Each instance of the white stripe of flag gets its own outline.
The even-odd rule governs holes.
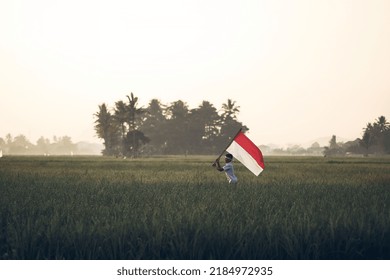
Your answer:
[[[243,133],[239,132],[235,137],[231,144],[226,150],[230,153],[253,173],[257,176],[263,171],[265,167],[264,163],[263,156],[259,148]]]

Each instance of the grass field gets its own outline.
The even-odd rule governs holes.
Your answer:
[[[225,176],[211,167],[212,158],[198,157],[174,157],[133,160],[111,159],[96,157],[2,157],[0,161],[0,259],[253,259],[390,259],[390,158],[334,158],[272,157],[266,158],[266,170],[257,178],[236,161],[235,167],[239,182],[237,186],[228,185]]]

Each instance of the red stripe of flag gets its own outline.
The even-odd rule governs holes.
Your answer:
[[[260,150],[244,133],[240,132],[239,132],[235,138],[234,141],[238,144],[251,155],[251,156],[259,165],[263,170],[265,167],[264,163],[263,156]]]

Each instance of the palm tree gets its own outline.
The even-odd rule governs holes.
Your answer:
[[[207,101],[203,101],[198,110],[200,113],[203,119],[204,131],[204,139],[210,139],[214,137],[218,134],[218,129],[217,127],[219,123],[219,116],[217,112],[217,109],[211,103]]]
[[[191,136],[188,134],[189,116],[189,109],[187,104],[181,100],[177,100],[179,101],[172,102],[170,106],[167,107],[166,111],[166,115],[168,116],[165,129],[166,137],[166,150],[168,153],[179,154],[187,154],[188,150],[188,138]]]
[[[156,153],[161,154],[165,151],[164,150],[166,139],[165,135],[166,125],[166,118],[164,114],[164,110],[165,106],[157,99],[152,99],[149,104],[146,110],[147,111],[141,125],[139,129],[142,131],[150,138],[149,153],[156,154]]]
[[[389,135],[388,131],[390,131],[390,125],[384,116],[380,116],[373,124],[369,123],[367,125],[363,130],[363,135],[361,143],[365,147],[368,155],[369,148],[373,153],[383,153],[387,151],[389,146],[389,140],[388,135]]]
[[[121,126],[122,138],[125,139],[125,137],[127,130],[126,123],[128,123],[128,110],[126,104],[122,101],[117,101],[115,104],[114,118],[118,123]]]
[[[201,105],[198,108],[191,110],[190,121],[191,128],[189,132],[192,134],[191,140],[196,152],[199,153],[212,153],[216,147],[215,145],[215,141],[219,133],[220,117],[217,112],[217,110],[211,103],[207,101],[203,101]]]
[[[98,137],[104,140],[105,149],[103,152],[104,155],[112,155],[115,149],[117,142],[118,135],[117,126],[115,125],[114,118],[109,111],[105,103],[101,104],[103,105],[99,105],[99,111],[93,115],[97,118],[95,122],[96,123],[95,128],[96,133]]]
[[[98,137],[104,139],[107,135],[108,128],[110,124],[111,117],[112,117],[110,113],[107,109],[106,103],[102,103],[104,104],[98,106],[99,109],[100,110],[93,115],[98,119],[94,122],[96,123],[95,128],[96,133]]]
[[[223,103],[222,106],[223,113],[222,114],[223,119],[226,120],[234,119],[234,121],[237,117],[237,115],[240,111],[239,109],[240,107],[235,105],[236,103],[236,101],[232,101],[231,99],[228,99],[227,103]]]
[[[227,103],[222,104],[222,108],[223,112],[221,116],[221,129],[220,133],[221,139],[222,141],[226,141],[226,139],[231,139],[229,138],[234,137],[235,133],[240,129],[244,132],[248,131],[249,129],[247,127],[237,120],[237,116],[240,111],[239,109],[240,107],[236,105],[236,102],[231,100],[232,99],[228,99]]]
[[[127,143],[129,143],[129,138],[131,138],[131,143],[132,156],[135,157],[138,153],[139,146],[137,142],[141,141],[146,144],[146,142],[142,140],[144,136],[142,132],[141,132],[136,129],[140,126],[136,123],[141,120],[140,119],[143,114],[147,111],[141,107],[137,109],[138,97],[135,97],[132,91],[130,96],[127,95],[128,101],[129,99],[129,103],[126,107],[127,117],[128,117],[127,121],[126,121],[129,127],[129,130],[126,137],[127,139]]]
[[[388,122],[387,121],[385,117],[384,116],[380,116],[377,120],[376,123],[378,126],[379,131],[382,133],[387,130],[390,129],[390,123]]]
[[[137,123],[138,119],[147,111],[143,108],[137,108],[138,98],[139,97],[135,97],[133,93],[131,91],[131,96],[127,95],[128,101],[129,99],[129,103],[127,106],[128,119],[127,122],[129,126],[129,130],[133,130],[132,131],[136,130],[138,126]]]

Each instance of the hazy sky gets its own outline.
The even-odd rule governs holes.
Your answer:
[[[181,99],[194,109],[204,100],[210,101],[218,110],[230,97],[240,106],[239,120],[250,128],[249,137],[257,144],[270,144],[305,143],[316,138],[333,135],[349,139],[361,137],[363,127],[381,115],[390,119],[390,0],[384,0],[246,0],[233,1],[137,0],[0,0],[0,136],[24,134],[34,143],[41,136],[48,137],[69,135],[75,143],[82,140],[100,142],[95,135],[93,114],[98,111],[98,105],[104,102],[111,106],[132,92],[139,97],[140,105],[146,106],[153,97],[168,103]]]

